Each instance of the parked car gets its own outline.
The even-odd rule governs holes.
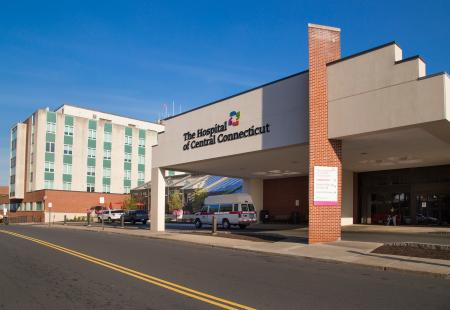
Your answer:
[[[196,213],[194,223],[196,228],[201,228],[203,224],[211,225],[213,216],[216,216],[218,224],[222,226],[224,229],[228,229],[232,226],[238,226],[242,229],[246,228],[249,224],[257,222],[257,216],[253,202],[250,195],[241,193],[242,194],[235,194],[211,196],[206,198],[204,205],[200,211]]]
[[[144,225],[146,224],[149,218],[148,216],[148,212],[144,210],[129,210],[124,212],[124,221],[127,222],[131,222],[133,225],[137,223],[135,222],[140,222]]]
[[[120,209],[113,209],[115,210],[108,209],[104,209],[97,217],[99,222],[105,221],[111,223],[116,221],[120,221],[121,217],[124,213],[124,211]]]
[[[103,206],[93,206],[95,207],[91,207],[90,210],[92,215],[92,212],[95,212],[96,215],[98,215],[102,213],[102,210],[107,209]]]

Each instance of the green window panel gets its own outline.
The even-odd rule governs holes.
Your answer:
[[[130,145],[124,145],[125,154],[126,153],[132,153],[132,146]]]
[[[138,186],[144,185],[143,184],[146,182],[142,181],[138,181],[137,185],[138,183]]]
[[[141,129],[139,131],[139,138],[145,138],[146,136],[146,131]]]
[[[87,180],[86,178],[87,183],[95,184],[95,177],[93,176],[87,176]]]
[[[66,136],[65,134],[64,139],[64,144],[73,145],[73,136]]]
[[[73,116],[66,115],[65,118],[65,125],[73,126],[74,124],[74,120]]]
[[[104,142],[104,150],[112,150],[112,143],[110,142]]]
[[[112,132],[112,124],[110,123],[105,123],[104,126],[104,131],[107,132]]]
[[[96,148],[96,140],[94,140],[88,139],[88,147],[91,148]]]
[[[55,134],[53,133],[46,132],[46,141],[49,142],[55,142]]]
[[[93,130],[97,129],[97,122],[94,120],[89,120],[88,128],[91,129],[95,129]]]
[[[103,178],[103,184],[106,185],[111,185],[111,179],[109,178]]]
[[[126,127],[125,130],[125,135],[128,136],[132,136],[132,128]]]
[[[111,168],[111,160],[103,160],[103,167],[106,168]]]
[[[87,166],[95,166],[96,164],[96,159],[94,158],[87,158]]]
[[[54,153],[50,153],[46,152],[45,155],[45,161],[54,162],[54,157],[55,159]]]
[[[72,155],[64,155],[63,158],[63,163],[66,164],[72,164]]]
[[[145,164],[138,164],[138,171],[143,171],[141,172],[145,171]]]
[[[46,115],[47,121],[47,122],[56,123],[56,113],[48,111],[47,112],[47,117]]]
[[[124,180],[124,186],[131,186],[131,180]]]
[[[46,172],[45,171],[44,180],[54,180],[54,173]]]
[[[72,182],[72,175],[68,174],[63,174],[63,182]]]
[[[124,170],[131,170],[131,163],[125,162],[124,165]]]
[[[145,155],[145,148],[143,147],[138,147],[138,154],[141,155]]]

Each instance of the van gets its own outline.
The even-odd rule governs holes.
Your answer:
[[[238,226],[242,229],[246,228],[249,224],[257,222],[257,216],[253,202],[250,195],[242,193],[240,194],[234,194],[211,196],[207,197],[201,210],[195,214],[195,218],[194,223],[196,228],[201,228],[203,224],[211,225],[212,223],[213,216],[216,216],[218,224],[222,226],[224,229],[228,229],[232,226]]]

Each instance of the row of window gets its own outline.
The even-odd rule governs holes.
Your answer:
[[[70,144],[64,144],[63,149],[63,154],[66,155],[72,155],[73,153],[73,146]],[[46,142],[46,152],[49,153],[54,153],[55,151],[55,143],[53,142]],[[94,148],[88,148],[88,158],[96,158],[96,149]],[[103,152],[103,159],[107,160],[111,160],[111,150],[106,150],[106,148]],[[124,162],[132,163],[132,154],[130,153],[125,153]],[[145,164],[145,155],[138,155],[138,163],[141,164]]]
[[[48,189],[53,189],[54,187],[54,181],[49,180],[45,180],[45,188]],[[86,191],[89,192],[95,192],[95,185],[92,183],[87,183],[86,187]],[[63,190],[70,191],[72,187],[72,183],[70,182],[63,182]],[[103,184],[103,193],[110,193],[111,189],[110,185],[106,184]],[[124,186],[124,193],[129,194],[130,192],[130,187],[128,186]]]
[[[54,163],[55,162],[52,162],[46,161],[44,166],[45,172],[55,173],[53,172],[55,172]],[[66,162],[63,166],[63,174],[68,174],[68,175],[72,174],[72,164],[66,164]],[[95,176],[95,166],[88,166],[87,169],[87,176]],[[103,168],[103,177],[106,178],[110,178],[111,176],[111,168]],[[131,170],[125,170],[124,180],[131,180]],[[143,181],[145,177],[145,173],[142,171],[138,171],[138,179],[139,181]]]
[[[65,125],[64,130],[64,135],[67,136],[73,136],[74,132],[74,127],[71,125]],[[47,122],[47,132],[55,134],[56,132],[56,123],[51,122]],[[88,132],[88,139],[95,140],[96,140],[97,133],[96,129],[89,129]],[[104,134],[104,142],[111,142],[112,140],[112,133],[110,132],[105,131]],[[131,145],[132,143],[132,136],[126,135],[125,136],[125,144],[127,145]],[[141,147],[145,147],[145,138],[139,138],[139,144],[137,144]]]

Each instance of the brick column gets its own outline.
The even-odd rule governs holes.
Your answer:
[[[328,106],[327,83],[327,71],[326,64],[340,58],[340,29],[325,26],[308,24],[308,31],[309,55],[309,243],[327,242],[340,240],[341,232],[342,171],[341,158],[341,140],[328,140]],[[314,205],[314,166],[326,166],[337,167],[338,171],[338,201],[337,205]]]

